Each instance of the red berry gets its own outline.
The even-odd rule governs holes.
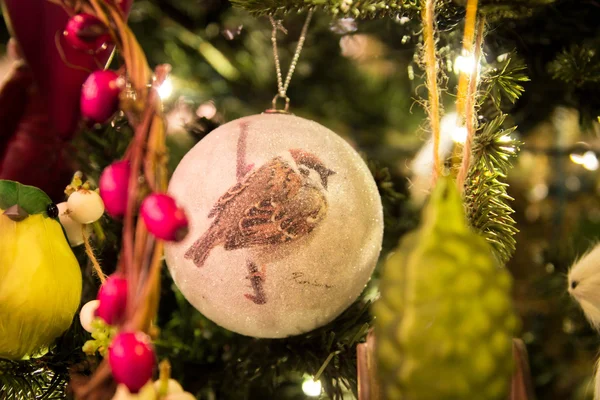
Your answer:
[[[112,372],[115,381],[126,386],[131,393],[136,393],[152,378],[152,374],[155,362],[155,356],[148,336],[140,332],[121,332],[113,340],[109,348],[108,354],[109,362]]]
[[[104,203],[106,211],[113,217],[119,217],[124,215],[127,209],[128,193],[128,187],[131,170],[129,161],[120,161],[112,164],[105,168],[100,177],[99,184],[100,195]]]
[[[105,123],[118,110],[119,102],[119,96],[121,89],[121,79],[117,73],[110,70],[104,71],[96,71],[91,73],[83,85],[82,89],[80,102],[81,112],[84,117],[96,123]]]
[[[168,241],[179,241],[183,239],[187,233],[188,229],[188,221],[184,210],[178,207],[175,201],[171,196],[164,194],[154,193],[145,198],[141,205],[140,213],[144,221],[149,232],[160,239]]]
[[[95,314],[98,317],[102,319],[107,323],[113,325],[121,322],[125,314],[128,294],[128,284],[126,279],[117,274],[113,274],[107,278],[100,288],[97,298],[100,302]]]
[[[104,48],[111,39],[106,26],[94,15],[82,13],[74,16],[69,19],[63,33],[65,39],[73,48],[91,53],[95,53]]]

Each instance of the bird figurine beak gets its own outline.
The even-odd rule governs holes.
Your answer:
[[[15,222],[19,222],[27,218],[30,215],[24,209],[17,204],[14,205],[6,209],[3,214],[7,216],[10,219]]]

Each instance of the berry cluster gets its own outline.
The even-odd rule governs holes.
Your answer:
[[[58,205],[59,216],[72,245],[78,245],[84,242],[84,225],[97,221],[105,211],[113,218],[118,219],[137,214],[143,221],[148,231],[158,239],[166,241],[181,241],[187,233],[188,220],[184,210],[178,206],[172,197],[164,193],[152,193],[143,198],[137,198],[135,190],[131,190],[131,183],[140,177],[128,158],[114,163],[105,168],[98,182],[99,192],[83,189],[73,192],[67,202]],[[155,364],[155,355],[149,338],[145,333],[120,329],[108,347],[107,357],[115,380],[120,386],[116,398],[126,398],[125,394],[143,392],[142,388],[152,385],[151,380]],[[107,123],[119,109],[122,92],[126,85],[126,78],[113,70],[98,70],[91,73],[83,84],[80,100],[80,107],[83,118],[93,124]],[[98,292],[97,300],[88,303],[81,309],[80,318],[83,328],[90,332],[94,329],[94,320],[99,319],[112,326],[122,327],[135,310],[128,309],[130,290],[134,290],[123,273],[117,272],[107,278]],[[75,49],[90,54],[96,54],[114,44],[110,29],[95,15],[81,13],[70,18],[63,33],[66,42]],[[173,392],[186,394],[180,388]]]
[[[81,91],[80,104],[82,116],[87,120],[93,123],[105,123],[116,113],[119,107],[119,97],[125,81],[115,71],[107,70],[99,70],[91,73],[86,80]],[[113,42],[108,29],[100,19],[90,14],[82,13],[74,16],[69,19],[63,33],[66,42],[75,49],[90,54],[95,54],[106,49]]]

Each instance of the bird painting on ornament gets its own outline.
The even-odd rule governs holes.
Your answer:
[[[202,267],[209,256],[212,249],[218,246],[223,246],[225,250],[257,248],[265,252],[273,252],[272,246],[279,246],[305,238],[319,225],[326,215],[328,206],[326,195],[329,179],[335,172],[327,168],[319,158],[312,153],[299,149],[293,149],[272,159],[258,168],[248,167],[243,160],[246,136],[242,134],[238,143],[238,182],[219,198],[208,215],[213,220],[208,229],[185,253],[185,258],[192,260],[197,267]],[[257,304],[264,304],[267,300],[261,285],[265,278],[265,264],[259,269],[255,263],[249,260],[247,266],[250,272],[249,278],[255,294],[244,295]]]

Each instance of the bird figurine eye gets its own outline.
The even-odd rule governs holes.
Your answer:
[[[579,282],[575,280],[573,281],[572,281],[570,286],[572,287],[570,288],[574,290],[577,287]]]
[[[59,210],[56,204],[53,203],[49,205],[48,206],[46,210],[47,214],[50,218],[57,218],[59,214]]]
[[[299,172],[304,176],[309,176],[310,172],[307,168],[303,167],[299,167]]]

